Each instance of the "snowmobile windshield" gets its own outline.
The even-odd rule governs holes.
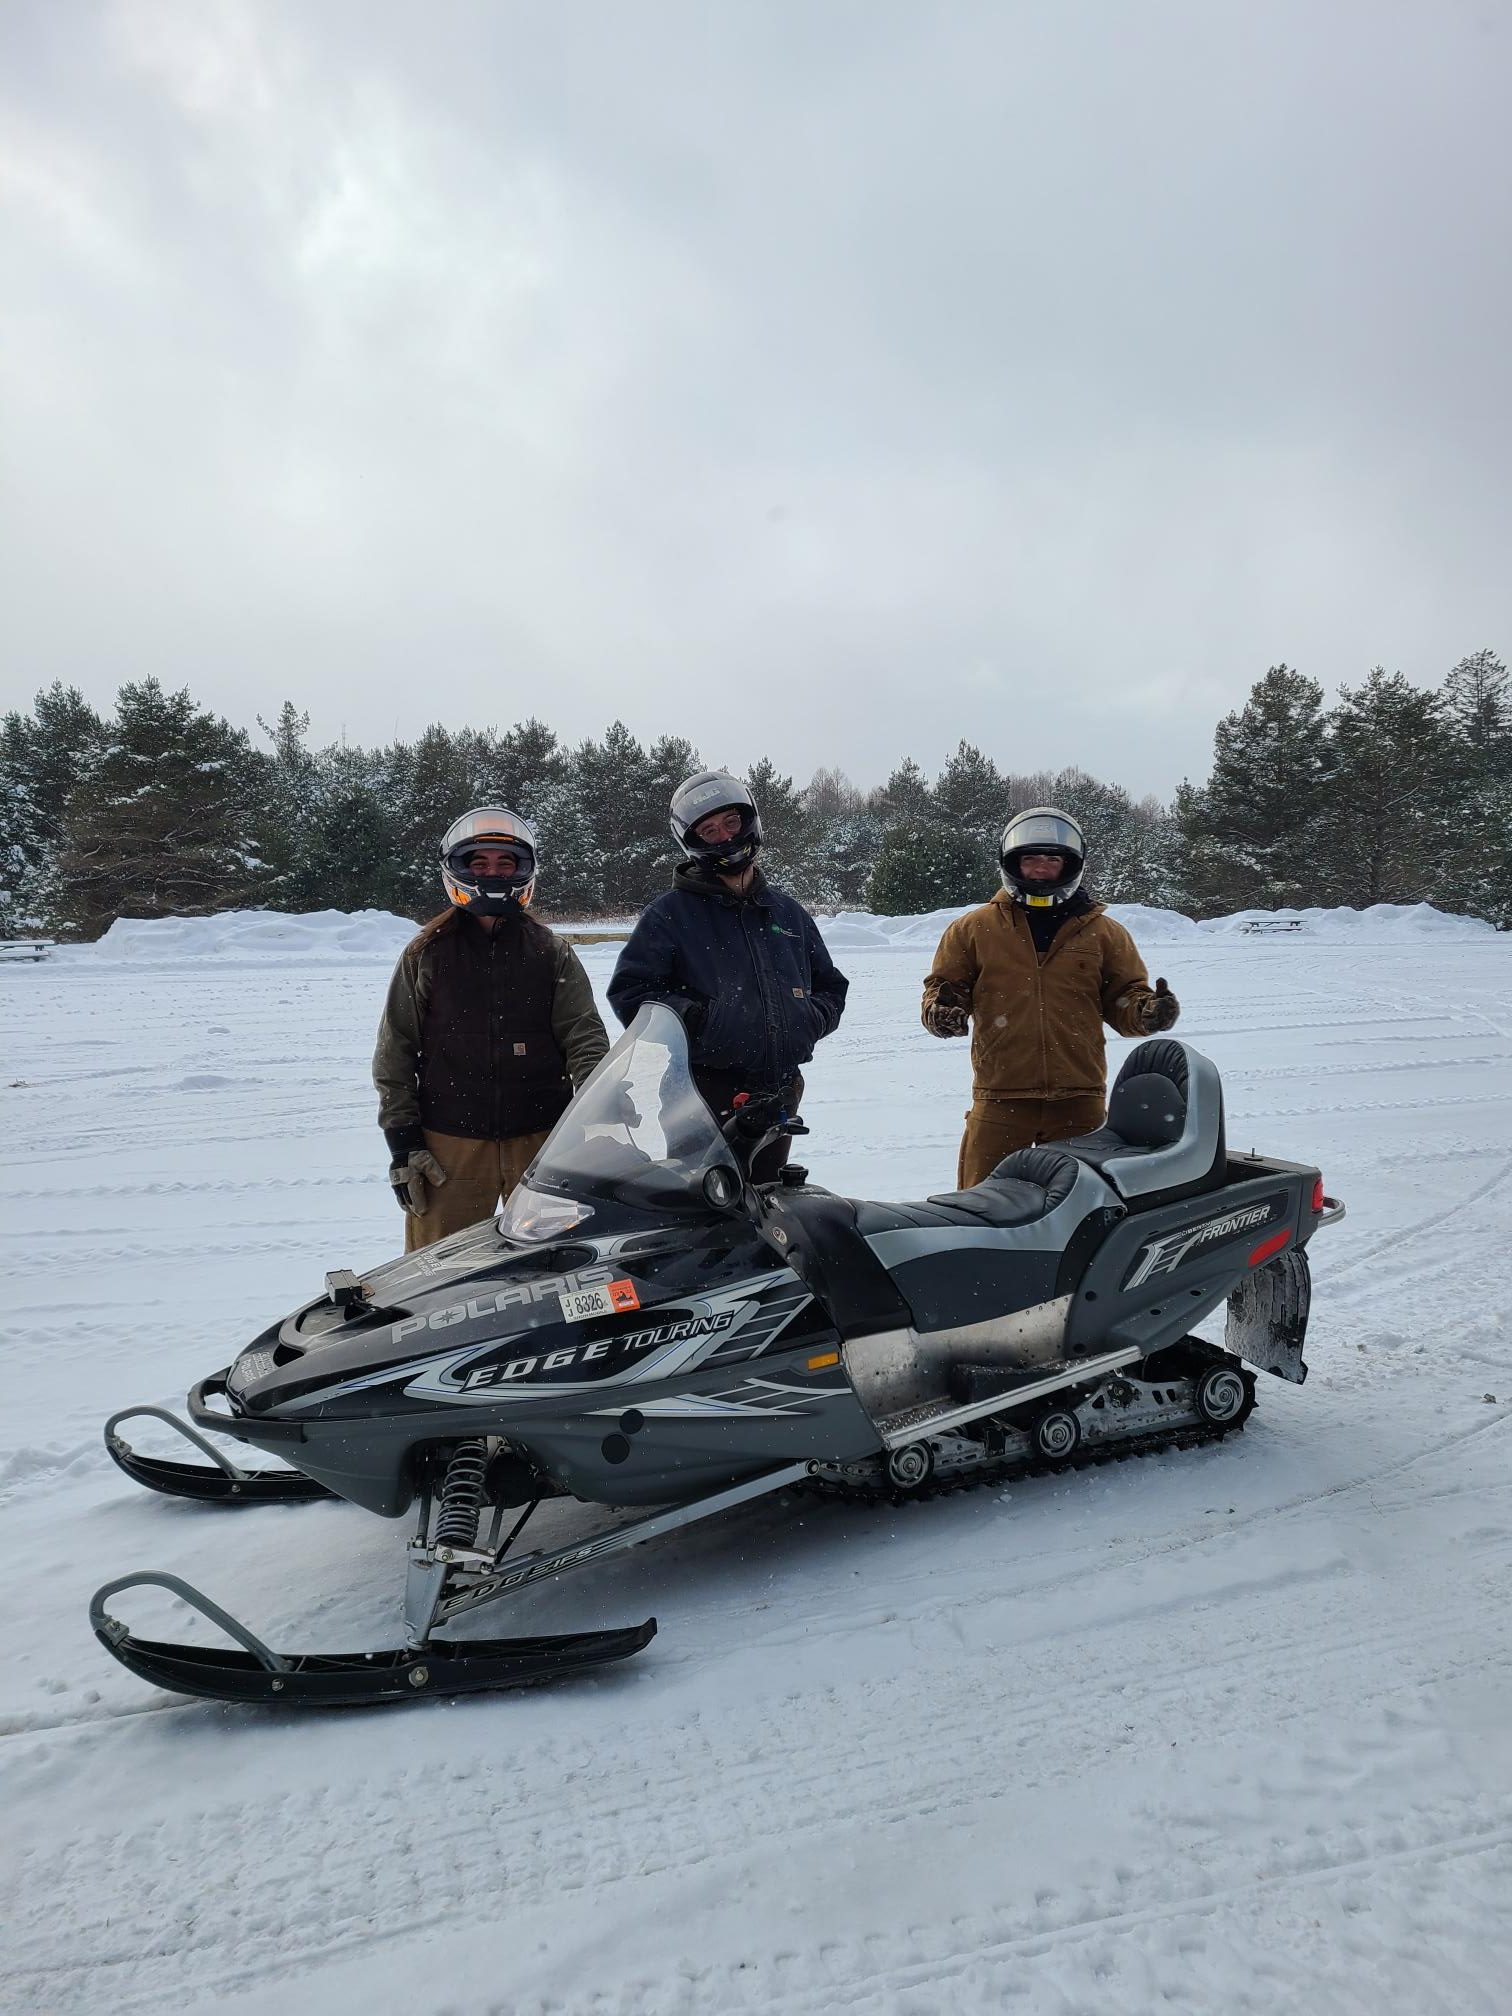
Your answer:
[[[566,1199],[587,1207],[600,1199],[644,1210],[709,1210],[703,1180],[713,1168],[725,1169],[736,1184],[733,1157],[710,1110],[693,1082],[684,1027],[676,1013],[660,1003],[647,1003],[554,1128],[527,1177],[513,1195],[500,1223],[505,1235],[532,1240],[561,1235],[592,1215],[572,1213]]]

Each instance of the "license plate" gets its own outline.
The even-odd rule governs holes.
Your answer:
[[[559,1298],[563,1321],[579,1322],[595,1317],[640,1309],[639,1298],[634,1284],[627,1278],[606,1285],[562,1293]]]

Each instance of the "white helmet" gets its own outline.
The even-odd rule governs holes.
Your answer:
[[[1004,888],[1012,899],[1033,908],[1049,908],[1066,902],[1080,887],[1085,867],[1086,845],[1080,825],[1072,816],[1054,807],[1033,807],[1014,815],[1005,827],[1000,846],[1000,869]],[[1060,878],[1052,883],[1028,881],[1019,874],[1019,860],[1024,853],[1058,854],[1063,864]]]
[[[763,839],[761,821],[752,794],[746,785],[730,773],[714,770],[697,773],[684,781],[672,795],[670,818],[671,833],[687,859],[721,874],[737,874],[755,860]],[[716,813],[732,809],[741,815],[740,829],[732,838],[711,843],[698,840],[694,830],[699,823]]]
[[[442,880],[450,902],[476,915],[500,915],[512,909],[527,907],[532,900],[537,873],[538,847],[536,832],[530,823],[503,806],[487,806],[468,811],[452,823],[441,842]],[[484,847],[509,850],[517,859],[514,871],[504,876],[478,876],[470,865],[475,852]]]

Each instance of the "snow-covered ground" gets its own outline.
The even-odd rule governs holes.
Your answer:
[[[308,1718],[181,1703],[143,1688],[94,1645],[84,1615],[93,1586],[135,1566],[175,1569],[227,1601],[275,1643],[320,1649],[396,1642],[404,1530],[337,1503],[220,1513],[142,1494],[107,1462],[98,1428],[112,1408],[181,1394],[336,1264],[364,1265],[398,1243],[366,1069],[393,936],[371,922],[306,929],[303,941],[73,954],[0,972],[5,1405],[1,1427],[0,2006],[17,2011],[425,2012],[425,2016],[706,2016],[715,2011],[978,2012],[1505,2012],[1512,1997],[1512,937],[1401,916],[1329,921],[1279,936],[1149,925],[1153,963],[1184,1000],[1182,1031],[1224,1070],[1234,1142],[1318,1162],[1351,1216],[1317,1240],[1310,1383],[1267,1382],[1245,1435],[1224,1446],[894,1510],[773,1504],[543,1591],[485,1632],[661,1619],[655,1645],[628,1666],[549,1691]],[[810,1071],[808,1161],[831,1186],[886,1197],[948,1186],[967,1087],[966,1053],[920,1030],[916,997],[931,934],[853,918],[833,928],[853,983],[849,1015]],[[121,1607],[180,1636],[198,1627],[141,1593]],[[584,949],[602,986],[616,948]]]

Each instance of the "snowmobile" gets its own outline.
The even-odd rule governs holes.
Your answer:
[[[365,1273],[331,1272],[323,1294],[268,1329],[188,1395],[189,1425],[156,1408],[127,1409],[106,1424],[109,1454],[138,1482],[173,1494],[241,1504],[333,1494],[391,1519],[415,1510],[404,1599],[406,1644],[388,1651],[329,1654],[279,1653],[186,1581],[148,1571],[110,1581],[92,1598],[91,1622],[104,1647],[139,1676],[171,1690],[225,1700],[342,1704],[518,1685],[624,1658],[648,1645],[657,1625],[495,1641],[437,1634],[461,1614],[777,1492],[895,1501],[1030,1472],[1215,1440],[1241,1428],[1255,1401],[1255,1369],[1303,1381],[1311,1234],[1343,1215],[1315,1168],[1228,1149],[1219,1073],[1201,1053],[1169,1037],[1140,1042],[1121,1068],[1103,1127],[1087,1136],[1012,1154],[976,1187],[911,1203],[859,1201],[828,1192],[791,1164],[772,1185],[749,1180],[753,1156],[781,1134],[807,1131],[770,1097],[741,1098],[723,1128],[694,1086],[683,1022],[667,1005],[648,1004],[573,1101],[500,1217]],[[222,1628],[235,1647],[140,1639],[106,1607],[118,1592],[146,1583],[168,1589]],[[567,1544],[525,1552],[520,1537],[541,1503],[564,1496],[636,1515]],[[171,1422],[209,1462],[176,1462],[140,1453],[121,1431],[141,1413]],[[212,1433],[283,1459],[282,1467],[246,1469],[217,1450]],[[1225,1349],[1191,1333],[1226,1303]]]

